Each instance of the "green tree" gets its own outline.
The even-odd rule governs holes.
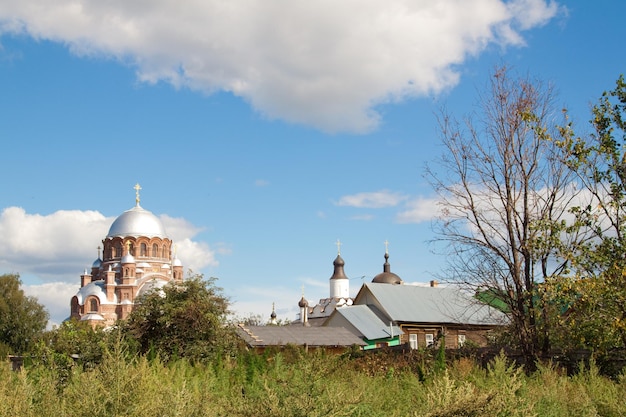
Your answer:
[[[36,298],[31,296],[26,296],[21,288],[22,283],[18,274],[5,274],[0,276],[0,345],[4,345],[4,349],[14,354],[22,354],[27,352],[35,340],[45,330],[49,316],[43,306],[39,304]]]
[[[90,368],[100,363],[107,348],[112,346],[118,333],[114,330],[105,330],[101,327],[94,328],[87,322],[72,319],[63,322],[61,325],[43,333],[32,350],[35,357],[34,360],[48,367],[62,367],[69,363],[78,364],[86,368]]]
[[[568,313],[564,319],[571,347],[582,347],[605,351],[614,348],[626,348],[626,147],[626,83],[620,75],[614,89],[603,93],[598,102],[593,107],[591,124],[594,131],[585,139],[574,135],[570,126],[559,143],[569,157],[564,162],[578,177],[585,192],[586,199],[572,209],[575,220],[572,230],[586,234],[587,238],[571,250],[572,274],[553,280],[554,295],[568,301]]]
[[[492,294],[505,303],[513,339],[524,355],[528,368],[533,369],[538,353],[549,349],[548,321],[544,319],[545,307],[541,296],[540,285],[548,277],[565,269],[567,261],[558,257],[562,245],[561,234],[565,225],[561,222],[573,195],[569,187],[572,174],[561,161],[559,156],[563,149],[556,146],[552,136],[559,138],[562,131],[551,127],[555,113],[551,88],[529,78],[515,78],[507,68],[497,68],[490,79],[490,85],[479,101],[480,112],[467,117],[463,124],[443,110],[439,123],[444,152],[437,164],[427,170],[427,174],[439,197],[441,216],[434,229],[438,234],[435,242],[443,243],[449,264],[442,279],[464,285],[478,292]]]
[[[221,292],[221,288],[215,285],[216,278],[204,280],[202,275],[196,275],[186,279],[181,283],[169,283],[161,289],[155,289],[141,297],[126,321],[120,324],[122,332],[131,342],[135,342],[140,353],[147,354],[157,354],[165,360],[183,357],[193,361],[201,361],[210,360],[233,352],[237,338],[232,327],[227,322],[229,301]]]

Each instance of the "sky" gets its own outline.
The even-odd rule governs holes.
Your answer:
[[[26,293],[37,297],[50,313],[51,327],[69,316],[71,297],[79,290],[80,276],[98,256],[98,248],[115,218],[135,205],[135,183],[141,184],[141,206],[160,217],[186,269],[217,279],[236,316],[269,318],[274,303],[278,319],[295,320],[302,295],[312,304],[327,296],[339,241],[352,296],[382,270],[387,247],[392,271],[408,283],[440,278],[446,262],[433,244],[432,223],[438,212],[434,191],[424,176],[424,169],[442,154],[436,115],[443,107],[460,119],[475,111],[478,98],[495,67],[504,65],[555,86],[559,106],[566,108],[581,131],[588,128],[589,108],[625,70],[626,2],[620,0],[576,1],[509,0],[371,1],[178,1],[0,0],[0,274],[19,273]]]

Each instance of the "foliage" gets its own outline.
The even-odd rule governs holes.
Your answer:
[[[46,327],[48,319],[48,313],[35,297],[25,295],[22,289],[20,288],[22,283],[18,274],[5,274],[0,276],[0,345],[4,345],[6,350],[10,350],[11,354],[21,354],[27,352],[38,336],[43,332]]]
[[[118,333],[114,331],[105,331],[101,328],[92,328],[88,323],[75,320],[67,320],[57,327],[44,333],[30,351],[30,360],[36,365],[56,372],[59,386],[65,385],[69,379],[75,367],[83,369],[91,369],[100,364],[107,349],[115,344],[114,338]]]
[[[591,121],[594,131],[586,140],[572,134],[571,124],[567,127],[562,141],[558,142],[568,156],[564,162],[578,177],[586,192],[587,199],[570,210],[576,219],[569,231],[588,236],[569,252],[572,265],[573,275],[555,278],[553,285],[563,291],[557,296],[569,302],[567,314],[562,321],[569,336],[569,346],[573,348],[589,348],[603,352],[616,348],[626,348],[626,97],[626,83],[621,75],[613,90],[605,92],[592,110],[593,117]]]
[[[143,354],[149,353],[167,361],[177,358],[186,358],[193,361],[205,361],[233,353],[237,339],[231,326],[227,325],[228,301],[221,293],[221,289],[215,285],[216,278],[204,280],[202,275],[195,275],[179,283],[169,283],[161,289],[156,289],[141,297],[126,321],[120,323],[121,331],[130,344],[135,344],[138,351]]]
[[[549,350],[548,321],[543,318],[545,305],[538,287],[546,278],[566,269],[566,259],[558,257],[566,243],[561,240],[565,224],[561,222],[573,195],[569,187],[572,174],[558,157],[562,151],[551,139],[553,135],[559,138],[563,131],[549,128],[554,112],[551,89],[538,81],[514,77],[508,68],[497,68],[493,75],[488,91],[480,100],[481,113],[470,116],[463,125],[444,111],[439,119],[442,142],[445,148],[436,170],[429,168],[426,173],[439,196],[441,215],[436,225],[437,242],[443,243],[449,264],[444,280],[462,284],[477,292],[493,294],[505,303],[516,345],[525,353],[527,363],[531,368],[539,352]]]

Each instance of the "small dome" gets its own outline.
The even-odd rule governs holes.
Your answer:
[[[167,237],[164,227],[160,220],[152,213],[138,205],[122,213],[112,224],[106,238],[118,237],[135,236],[159,237],[163,238]]]
[[[135,263],[135,259],[132,255],[128,253],[122,257],[121,262],[122,264]]]
[[[92,268],[100,268],[102,264],[102,260],[99,258],[95,260],[92,265]]]
[[[298,306],[302,308],[303,307],[308,307],[308,302],[303,296],[300,301],[299,300]]]
[[[337,255],[337,256],[333,263],[334,267],[333,275],[331,276],[330,280],[345,279],[347,280],[349,278],[345,275],[344,268],[345,263],[344,261],[340,255]]]
[[[403,284],[402,279],[396,274],[391,272],[390,265],[388,261],[389,257],[389,253],[385,253],[385,262],[383,266],[383,272],[375,276],[372,281],[373,283],[396,284]]]
[[[402,284],[403,282],[401,278],[397,275],[395,273],[389,272],[383,272],[377,275],[376,275],[372,281],[374,283],[397,284]]]
[[[176,267],[181,266],[183,266],[182,261],[178,258],[177,257],[172,261],[172,265]]]
[[[83,287],[78,291],[76,295],[77,299],[79,305],[84,305],[85,300],[90,296],[96,296],[99,300],[100,304],[109,304],[103,287],[105,283],[101,280],[97,281],[93,281]],[[117,303],[117,299],[115,296],[113,303]]]

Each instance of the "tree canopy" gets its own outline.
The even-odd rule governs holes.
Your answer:
[[[626,348],[626,83],[621,75],[616,82],[615,88],[604,92],[592,109],[592,133],[585,137],[576,136],[569,124],[562,139],[559,143],[567,157],[563,162],[576,174],[584,193],[582,201],[570,209],[575,219],[570,230],[586,237],[578,242],[565,256],[570,256],[571,273],[551,280],[551,290],[555,299],[567,302],[567,313],[562,319],[566,335],[562,337],[565,343],[573,348],[589,348],[606,352],[615,348]]]
[[[467,116],[463,123],[443,110],[439,121],[442,142],[445,150],[435,169],[429,167],[427,175],[439,196],[441,215],[436,225],[437,241],[444,243],[450,264],[444,279],[460,283],[476,291],[487,291],[498,296],[506,305],[511,323],[514,341],[524,354],[527,364],[532,367],[540,350],[549,349],[546,324],[542,317],[544,310],[538,286],[545,278],[564,271],[566,264],[560,255],[562,225],[560,221],[565,215],[573,197],[570,185],[573,174],[562,162],[560,155],[563,151],[552,139],[553,135],[559,138],[562,131],[551,127],[557,110],[554,106],[552,89],[537,80],[515,77],[510,69],[504,67],[495,69],[485,93],[480,96],[478,113]]]
[[[129,339],[134,340],[140,353],[149,354],[159,354],[163,360],[179,357],[184,357],[194,361],[201,361],[232,352],[236,339],[231,327],[227,322],[229,301],[221,292],[221,288],[215,285],[215,277],[205,280],[201,274],[184,279],[181,283],[169,283],[161,289],[155,289],[139,298],[137,303],[126,321],[121,323],[122,333]]]
[[[5,274],[0,276],[0,345],[4,345],[4,349],[13,354],[21,354],[27,352],[34,341],[46,328],[49,316],[48,313],[35,297],[30,296],[26,296],[21,288],[22,283],[18,274]]]

